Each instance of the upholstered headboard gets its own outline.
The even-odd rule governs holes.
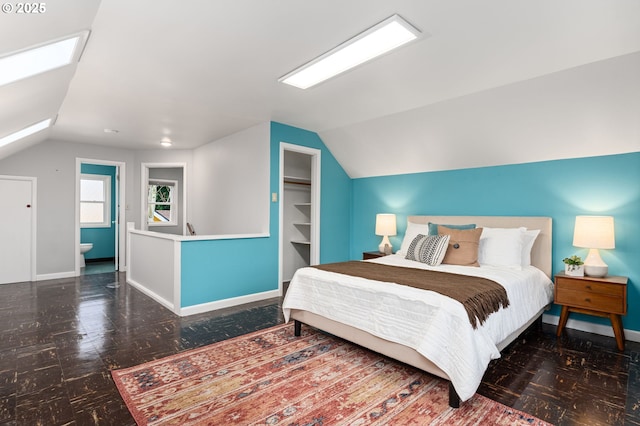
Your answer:
[[[434,223],[446,225],[476,224],[477,227],[505,228],[510,228],[525,227],[530,230],[540,229],[540,233],[536,239],[531,252],[531,263],[544,272],[547,276],[552,277],[552,219],[549,217],[531,217],[501,216],[409,216],[407,221],[420,224]]]

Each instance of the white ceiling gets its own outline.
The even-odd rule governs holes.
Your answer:
[[[472,142],[459,133],[455,138],[432,134],[452,130],[420,127],[426,116],[432,119],[463,98],[475,105],[489,89],[509,87],[515,83],[533,81],[527,93],[535,89],[536,78],[640,51],[640,2],[636,0],[395,0],[334,0],[312,1],[288,0],[59,0],[46,3],[48,11],[39,15],[0,14],[0,55],[90,28],[91,34],[80,63],[0,88],[0,137],[51,116],[59,115],[53,128],[1,149],[0,159],[48,138],[134,149],[158,149],[161,137],[170,136],[176,149],[194,148],[271,119],[317,132],[352,177],[522,162],[523,158],[459,160],[455,154]],[[424,38],[382,58],[306,91],[277,83],[279,77],[396,12],[426,34]],[[390,143],[408,151],[424,142],[443,150],[449,147],[454,153],[440,152],[439,163],[425,161],[407,168],[387,164]],[[640,150],[637,134],[634,141],[621,136],[620,145],[593,152],[597,154]],[[481,151],[504,149],[505,140],[498,139]],[[553,151],[553,143],[541,159],[563,157],[565,153]],[[506,107],[490,99],[496,114]],[[631,82],[637,92],[640,82],[631,74]],[[119,130],[117,134],[103,132],[106,128]],[[499,99],[510,94],[497,92]]]

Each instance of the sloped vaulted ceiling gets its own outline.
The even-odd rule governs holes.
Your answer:
[[[87,28],[92,32],[80,63],[0,88],[0,137],[49,116],[59,115],[52,129],[0,149],[0,159],[47,138],[136,149],[158,149],[161,137],[170,137],[177,149],[191,149],[271,119],[317,132],[352,177],[459,168],[635,151],[639,150],[638,129],[640,78],[640,3],[636,0],[488,0],[484,1],[460,0],[336,0],[314,1],[284,0],[190,0],[60,0],[47,3],[47,12],[38,16],[0,14],[0,56]],[[419,41],[306,91],[280,84],[276,79],[396,12],[428,36]],[[119,133],[105,133],[103,129],[117,129]]]

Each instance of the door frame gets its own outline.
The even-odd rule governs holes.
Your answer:
[[[283,204],[284,188],[284,155],[285,151],[290,151],[305,154],[311,156],[311,220],[310,239],[311,243],[310,248],[310,265],[316,265],[320,263],[320,198],[321,190],[320,186],[321,180],[321,150],[284,142],[280,142],[279,163],[279,192],[280,196],[279,205],[279,245],[278,290],[282,296],[282,285],[284,262],[283,256],[284,250],[283,232],[284,220],[284,208]]]
[[[35,282],[37,279],[37,245],[37,181],[36,177],[15,176],[7,175],[0,175],[0,180],[29,181],[31,184],[31,233],[30,250],[31,254],[30,271],[30,281]]]
[[[126,271],[126,255],[125,251],[126,235],[126,226],[121,226],[126,217],[126,199],[125,195],[126,179],[126,162],[83,158],[76,157],[76,173],[75,204],[75,242],[74,246],[75,254],[75,275],[80,276],[80,242],[81,238],[80,227],[80,190],[81,166],[83,163],[116,167],[116,188],[115,201],[117,205],[116,212],[116,217],[111,219],[115,222],[115,261],[116,271]]]
[[[141,218],[140,230],[148,231],[147,214],[147,190],[149,179],[149,169],[160,168],[182,168],[182,187],[177,190],[181,192],[183,202],[181,208],[180,214],[182,215],[182,235],[187,235],[187,168],[186,162],[159,163],[141,162],[141,206],[140,210]]]

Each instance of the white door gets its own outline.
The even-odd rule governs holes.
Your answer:
[[[0,177],[0,193],[3,198],[0,209],[0,284],[28,281],[32,280],[32,230],[32,223],[34,219],[33,194],[33,184],[31,180],[9,179]]]

